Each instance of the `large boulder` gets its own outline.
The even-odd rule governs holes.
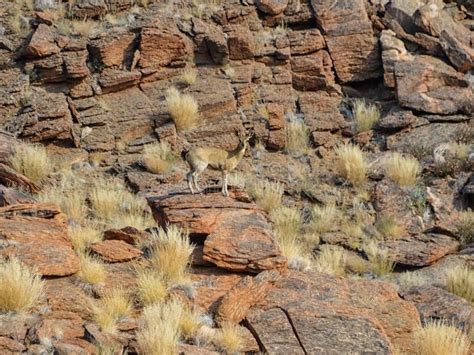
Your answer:
[[[289,0],[257,0],[256,3],[257,8],[261,11],[267,14],[272,15],[277,15],[283,12],[288,5]]]
[[[411,54],[407,52],[404,44],[401,40],[397,38],[394,32],[390,30],[385,30],[381,32],[380,40],[382,48],[382,59],[384,71],[384,84],[389,87],[394,88],[396,85],[394,73],[394,67],[396,62],[403,60],[411,60]]]
[[[149,197],[148,201],[157,222],[164,227],[170,223],[188,230],[191,238],[204,239],[203,259],[223,268],[235,271],[257,272],[272,269],[282,269],[286,267],[286,258],[282,256],[279,248],[272,234],[271,227],[264,212],[255,205],[244,198],[237,199],[224,197],[219,193],[208,193],[204,195],[178,194],[157,197]]]
[[[34,268],[41,274],[45,276],[66,276],[76,273],[80,266],[79,260],[72,248],[71,242],[67,232],[67,218],[56,206],[48,204],[18,204],[0,208],[0,239],[4,247],[0,251],[0,256],[15,256],[28,265]]]
[[[123,31],[119,31],[115,32],[108,32],[107,35],[91,41],[89,49],[95,60],[99,64],[107,67],[112,66],[121,66],[129,62],[133,54],[133,50],[135,46],[135,34]]]
[[[461,42],[448,31],[443,31],[440,35],[440,44],[444,52],[456,69],[462,72],[466,72],[469,70],[474,69],[474,51],[473,47]]]
[[[420,326],[419,315],[413,305],[400,299],[396,291],[387,282],[352,280],[314,273],[308,274],[289,271],[278,281],[263,300],[251,308],[247,314],[247,321],[265,352],[298,354],[313,353],[357,353],[362,352],[391,353],[395,347],[407,351],[411,350],[410,332]]]
[[[414,110],[437,114],[452,114],[460,111],[468,114],[473,111],[474,97],[469,83],[463,76],[463,75],[439,59],[433,57],[421,55],[422,56],[415,56],[412,61],[400,61],[395,64],[395,74],[397,86],[397,94],[400,105]]]
[[[365,1],[361,0],[310,0],[315,13],[316,20],[321,27],[332,59],[333,58],[336,74],[340,81],[345,82],[360,81],[381,76],[380,50],[377,38],[374,34],[365,6]]]
[[[24,55],[30,57],[39,58],[49,56],[49,55],[59,53],[60,49],[56,43],[55,38],[56,37],[54,33],[49,26],[41,23],[33,34],[28,44],[24,50]]]

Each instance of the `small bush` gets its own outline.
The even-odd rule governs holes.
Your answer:
[[[338,173],[347,180],[355,187],[361,187],[366,182],[368,166],[363,151],[357,146],[350,144],[346,144],[337,147],[335,151],[337,158],[335,167]]]
[[[42,182],[53,170],[53,164],[44,147],[40,145],[26,145],[16,147],[14,154],[10,158],[10,166],[17,171],[37,183]]]
[[[284,191],[283,186],[279,183],[274,183],[267,180],[257,180],[249,184],[248,192],[258,205],[262,208],[269,213],[274,209],[278,208],[281,204],[282,196]]]
[[[199,118],[199,107],[197,102],[191,95],[187,94],[182,94],[175,88],[171,88],[167,91],[166,100],[171,117],[175,123],[177,129],[180,130],[190,129],[196,126],[198,122]]]
[[[166,299],[168,292],[168,288],[165,281],[163,279],[162,275],[151,270],[144,269],[138,271],[137,279],[138,297],[140,301],[143,306],[149,306],[154,304],[161,303]]]
[[[327,273],[331,275],[337,276],[341,276],[345,275],[345,260],[346,258],[344,249],[342,247],[326,245],[321,246],[319,254],[316,257],[314,265],[315,265],[315,269],[319,272]]]
[[[313,232],[318,233],[323,233],[336,230],[341,220],[342,213],[335,205],[331,204],[332,205],[320,206],[314,205],[311,210],[311,221],[309,227]]]
[[[39,201],[53,203],[59,206],[60,210],[68,216],[69,218],[78,223],[86,219],[88,209],[85,200],[86,196],[83,190],[72,187],[70,188],[60,184],[61,185],[49,185],[42,190],[37,196]]]
[[[452,269],[447,272],[446,285],[448,291],[454,294],[464,298],[470,302],[474,302],[474,270],[466,265],[461,265],[463,266],[458,266]]]
[[[243,345],[243,332],[240,326],[229,323],[225,323],[222,327],[215,335],[214,344],[222,351],[228,354],[236,353],[240,351]]]
[[[143,354],[158,355],[171,354],[175,354],[180,336],[180,322],[182,314],[182,307],[180,303],[173,301],[172,302],[156,304],[144,308],[143,315],[144,324],[137,332],[137,341],[139,350]]]
[[[405,157],[399,153],[394,152],[390,154],[386,159],[384,163],[384,167],[385,173],[388,177],[403,187],[412,186],[416,185],[417,178],[420,172],[420,165],[417,159],[412,157]]]
[[[295,155],[304,155],[308,153],[310,149],[309,130],[303,120],[298,119],[295,117],[291,117],[287,123],[286,130],[286,148],[289,153]]]
[[[274,229],[279,235],[292,237],[298,235],[299,230],[301,225],[301,217],[298,209],[282,206],[275,209],[270,212],[270,218],[274,225]]]
[[[38,303],[43,293],[43,282],[40,276],[36,274],[28,268],[20,263],[19,259],[13,258],[0,260],[0,312],[19,312],[28,311]]]
[[[474,211],[471,210],[467,211],[460,212],[456,222],[456,231],[458,236],[460,237],[463,244],[467,244],[474,241]]]
[[[124,199],[124,188],[122,184],[108,179],[96,179],[89,193],[89,198],[93,212],[99,219],[110,220],[115,216],[119,214],[121,204]]]
[[[470,147],[468,144],[454,142],[456,143],[451,143],[449,144],[449,148],[453,153],[454,157],[459,160],[464,160],[468,159],[468,158]]]
[[[180,328],[180,333],[184,339],[193,339],[196,335],[199,329],[202,325],[199,314],[196,311],[192,310],[188,307],[183,306],[182,311],[181,317],[179,322]]]
[[[381,115],[378,107],[372,104],[368,104],[363,100],[355,100],[353,107],[353,114],[356,125],[357,132],[363,132],[371,130],[376,122],[379,120]]]
[[[69,235],[71,239],[72,245],[75,251],[80,253],[84,253],[91,244],[98,242],[102,240],[102,232],[98,225],[92,221],[88,221],[83,225],[75,224],[69,227]]]
[[[100,326],[102,330],[111,333],[115,333],[117,330],[117,322],[131,314],[133,306],[130,299],[126,293],[121,289],[111,291],[94,304],[92,308],[93,314],[93,320]]]
[[[160,142],[145,146],[144,151],[143,160],[146,167],[150,172],[157,174],[162,174],[168,171],[172,165],[175,158],[169,145],[167,142]]]
[[[398,225],[396,221],[393,217],[386,215],[382,216],[376,221],[375,226],[381,235],[385,239],[396,239],[402,236],[404,231],[402,227]]]
[[[426,277],[421,274],[413,272],[407,272],[409,271],[402,273],[398,276],[397,283],[399,285],[403,288],[407,289],[414,286],[420,286],[425,285],[428,281]]]
[[[81,266],[80,270],[77,274],[78,278],[87,284],[94,286],[100,285],[104,283],[107,276],[107,272],[104,264],[99,258],[93,257],[89,255],[81,254],[80,257]]]
[[[188,269],[191,256],[194,248],[190,243],[188,234],[171,224],[166,231],[160,228],[158,233],[153,234],[153,239],[152,254],[150,258],[152,265],[156,271],[160,273],[165,281],[170,285],[182,284],[189,282]]]
[[[375,243],[371,243],[365,246],[364,250],[371,265],[372,272],[379,276],[389,275],[393,270],[395,266],[394,261],[390,258],[388,250],[379,248]]]
[[[189,85],[191,85],[196,81],[197,77],[198,74],[196,69],[190,68],[188,68],[182,73],[181,78],[182,80]]]
[[[469,338],[460,330],[453,326],[447,325],[440,321],[436,321],[427,324],[423,327],[413,333],[414,349],[414,353],[420,355],[466,355],[469,353],[470,343]]]

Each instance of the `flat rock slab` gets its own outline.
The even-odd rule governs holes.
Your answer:
[[[236,271],[258,272],[264,270],[285,268],[287,262],[285,257],[283,257],[271,231],[271,227],[264,212],[253,203],[249,203],[247,195],[237,192],[232,192],[235,198],[224,197],[219,193],[211,193],[199,195],[185,194],[177,194],[160,197],[149,197],[148,201],[154,216],[159,225],[165,228],[167,224],[174,224],[187,230],[191,237],[205,237],[203,252],[203,259],[225,269]]]
[[[92,252],[99,255],[105,261],[114,263],[117,262],[126,262],[138,257],[142,254],[140,250],[121,240],[106,240],[93,244],[90,248]]]
[[[67,218],[55,205],[47,204],[18,204],[0,208],[0,242],[3,247],[0,251],[0,256],[15,256],[28,265],[35,268],[39,273],[45,276],[66,276],[76,273],[80,267],[79,259],[73,251],[71,242],[67,232]]]
[[[137,229],[133,227],[128,226],[120,229],[109,229],[104,232],[104,240],[120,240],[125,242],[131,245],[135,245],[147,239],[151,235],[144,231]]]
[[[274,286],[263,300],[249,310],[247,320],[267,353],[307,354],[322,353],[355,353],[364,352],[391,353],[395,347],[405,350],[411,350],[410,333],[420,325],[418,313],[413,305],[399,298],[397,292],[387,283],[376,281],[349,280],[318,273],[305,273],[288,271]]]

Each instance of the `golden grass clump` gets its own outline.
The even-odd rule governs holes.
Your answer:
[[[119,214],[121,204],[124,199],[125,188],[122,184],[108,179],[99,178],[94,181],[94,184],[89,192],[89,198],[93,212],[99,219],[110,220]]]
[[[466,265],[461,265],[451,269],[447,272],[446,285],[448,291],[454,294],[464,298],[473,304],[474,300],[474,270]]]
[[[199,107],[197,102],[194,97],[188,94],[182,94],[175,88],[173,87],[167,90],[166,101],[169,112],[178,130],[184,130],[193,128],[197,125],[199,118]]]
[[[379,276],[384,276],[389,274],[394,270],[395,264],[391,257],[390,257],[388,249],[382,249],[377,246],[376,243],[372,242],[365,246],[364,250],[371,265],[372,272]]]
[[[466,335],[460,330],[453,326],[448,325],[441,321],[435,321],[427,324],[423,327],[413,332],[414,353],[418,355],[466,355],[469,353],[470,341],[467,335]]]
[[[49,185],[42,190],[37,196],[39,201],[53,203],[59,206],[60,210],[64,213],[71,219],[77,222],[81,222],[86,218],[88,210],[85,200],[85,194],[83,190],[72,188],[71,189],[60,185]]]
[[[183,305],[181,317],[179,322],[180,328],[180,333],[184,339],[193,339],[197,334],[202,325],[201,321],[199,318],[199,314],[197,311],[193,310],[188,307]]]
[[[147,169],[151,172],[157,174],[162,174],[168,172],[175,158],[172,152],[171,148],[168,143],[163,141],[158,143],[151,144],[144,147],[143,161]]]
[[[380,118],[381,114],[377,106],[371,104],[367,104],[365,100],[355,100],[353,104],[353,114],[356,126],[357,132],[363,132],[371,130],[375,124]]]
[[[166,283],[163,279],[162,275],[151,270],[146,269],[142,269],[138,271],[137,277],[137,281],[138,297],[140,301],[143,306],[147,306],[162,302],[166,299],[168,292],[168,288]]]
[[[224,323],[215,335],[213,342],[220,350],[228,354],[236,353],[240,351],[243,345],[243,333],[242,329],[239,325],[235,325],[230,323]]]
[[[72,245],[75,251],[80,253],[84,253],[91,244],[98,242],[102,240],[102,231],[96,223],[92,221],[88,221],[81,225],[77,224],[71,225],[69,228],[68,233],[71,239]]]
[[[427,283],[427,278],[423,275],[418,273],[412,272],[407,271],[400,274],[397,279],[397,284],[406,289],[415,286],[421,286]]]
[[[417,178],[420,172],[420,165],[417,159],[413,157],[406,157],[399,153],[394,152],[389,154],[384,163],[384,170],[386,175],[391,179],[403,187],[414,186],[417,180]]]
[[[38,303],[43,293],[43,282],[40,276],[24,265],[17,258],[10,258],[7,260],[0,260],[0,312],[21,312],[28,311]]]
[[[16,147],[15,151],[10,158],[10,164],[13,169],[37,183],[42,182],[47,176],[53,172],[53,163],[46,150],[43,146],[30,144]]]
[[[466,160],[468,157],[470,148],[468,144],[455,142],[454,143],[450,143],[449,146],[450,150],[452,151],[455,158],[459,160]]]
[[[189,85],[191,85],[196,81],[198,74],[197,70],[193,68],[186,68],[188,69],[184,70],[181,76],[181,79],[186,83]]]
[[[465,244],[471,243],[474,239],[474,211],[470,210],[460,212],[455,224],[456,226],[456,231],[457,235],[461,238],[461,241]]]
[[[385,239],[396,239],[402,236],[404,232],[403,227],[398,224],[396,220],[392,217],[387,215],[382,216],[376,221],[375,226],[380,234]]]
[[[315,269],[319,272],[321,272],[336,276],[341,276],[345,275],[345,261],[346,257],[345,252],[343,248],[338,246],[324,245],[321,246],[319,254],[317,255],[314,263]]]
[[[334,204],[327,204],[329,205],[322,206],[314,205],[311,210],[311,221],[308,227],[315,233],[323,233],[335,230],[338,226],[339,222],[341,221],[342,213]]]
[[[81,266],[80,270],[77,274],[78,278],[84,282],[90,285],[96,286],[97,285],[103,284],[107,276],[107,272],[104,264],[101,260],[96,257],[91,256],[86,254],[81,254],[80,257]]]
[[[154,270],[162,275],[163,279],[170,285],[185,284],[189,282],[188,270],[192,253],[194,248],[190,243],[187,233],[173,225],[169,225],[167,230],[159,229],[158,233],[153,234],[152,254],[150,260]]]
[[[310,132],[303,120],[298,119],[292,116],[286,126],[286,148],[288,153],[296,155],[303,155],[308,153],[310,149],[310,141],[309,136]]]
[[[110,291],[98,301],[93,304],[92,309],[94,322],[100,326],[102,330],[111,333],[115,333],[117,330],[117,322],[131,314],[133,307],[130,299],[126,292],[120,289]]]
[[[284,206],[280,206],[270,212],[270,218],[272,221],[274,226],[274,230],[280,235],[287,236],[295,236],[298,234],[301,224],[301,217],[299,212],[297,209]]]
[[[278,208],[281,204],[281,202],[284,191],[283,185],[277,182],[276,183],[265,180],[258,180],[250,183],[249,186],[248,191],[251,196],[259,206],[269,213],[274,209]]]
[[[144,322],[143,326],[138,329],[136,336],[139,350],[142,354],[153,355],[159,355],[172,354],[176,353],[178,342],[180,338],[180,321],[182,317],[182,305],[176,301],[171,301],[167,303],[160,303],[144,308],[142,317]]]
[[[335,150],[337,158],[335,167],[338,173],[347,180],[355,187],[361,187],[366,181],[367,177],[368,165],[364,153],[358,146],[350,144],[345,144],[337,147]]]

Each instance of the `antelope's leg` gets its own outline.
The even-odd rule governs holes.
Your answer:
[[[228,189],[228,176],[227,172],[224,171],[223,174],[222,188],[222,192],[224,196],[228,196],[229,195],[228,192],[227,187]]]
[[[188,172],[186,176],[187,180],[187,183],[190,190],[192,194],[194,194],[193,183],[192,185],[193,179],[193,172],[191,171],[192,172]]]
[[[198,193],[202,193],[202,191],[198,185],[198,180],[199,174],[203,172],[207,167],[207,165],[205,162],[197,167],[193,173],[193,177],[194,185]]]

